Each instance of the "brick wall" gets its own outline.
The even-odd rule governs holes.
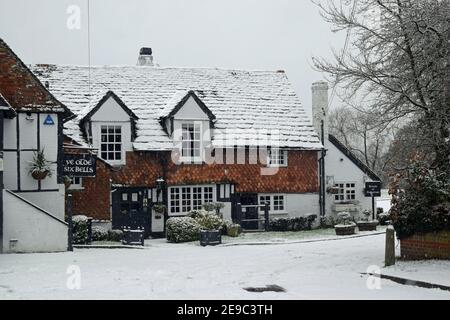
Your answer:
[[[96,219],[110,219],[110,183],[133,187],[155,187],[156,180],[163,175],[163,163],[165,163],[166,180],[169,185],[198,184],[214,184],[224,182],[236,183],[236,192],[279,193],[299,193],[318,192],[317,151],[289,151],[288,160],[288,167],[282,168],[274,175],[264,176],[260,174],[261,164],[187,164],[175,165],[170,158],[170,152],[126,152],[126,165],[121,167],[110,167],[102,161],[97,160],[97,176],[93,178],[83,178],[83,184],[84,190],[73,191],[74,214],[85,214]]]
[[[410,237],[400,240],[401,253],[401,257],[405,259],[450,259],[450,230],[432,233],[420,234],[416,234]]]
[[[274,192],[295,193],[318,192],[318,182],[317,151],[289,151],[288,158],[288,167],[281,167],[275,175],[261,175],[260,171],[263,166],[259,164],[184,164],[176,165],[170,159],[170,152],[127,152],[126,166],[112,172],[112,179],[114,183],[132,186],[154,186],[157,178],[163,175],[161,161],[166,161],[166,180],[168,185],[201,184],[228,182],[236,183],[236,192],[248,192],[269,193]]]

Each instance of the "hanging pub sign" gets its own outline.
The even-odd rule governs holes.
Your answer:
[[[96,175],[96,156],[89,154],[65,154],[63,160],[63,175],[71,177],[92,177]]]
[[[381,182],[377,181],[371,181],[365,183],[365,196],[368,197],[380,197],[381,195]]]

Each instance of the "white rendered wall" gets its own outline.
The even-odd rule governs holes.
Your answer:
[[[364,210],[372,210],[372,202],[370,197],[365,197],[364,195],[365,181],[372,181],[369,177],[344,154],[331,143],[327,139],[325,143],[325,147],[328,151],[325,160],[325,173],[326,177],[331,178],[326,184],[326,187],[331,186],[335,183],[342,183],[346,182],[355,183],[356,199],[359,203],[358,205],[360,212]],[[334,195],[326,193],[326,213],[331,215],[334,202]]]
[[[23,193],[17,192],[17,194],[41,208],[51,213],[59,219],[64,220],[65,218],[65,190],[64,185],[59,185],[59,191],[43,192],[27,192]]]
[[[30,205],[7,192],[3,191],[4,225],[3,236],[4,252],[44,252],[67,251],[67,225],[56,220]],[[11,240],[17,240],[15,247],[10,248]]]

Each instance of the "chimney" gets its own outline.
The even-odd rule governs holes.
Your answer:
[[[319,136],[322,143],[322,119],[323,121],[323,136],[327,141],[328,133],[328,83],[324,81],[320,81],[312,84],[312,107],[313,125],[315,129]]]
[[[140,49],[139,55],[137,63],[138,66],[154,66],[152,53],[152,49],[148,47],[144,47]]]

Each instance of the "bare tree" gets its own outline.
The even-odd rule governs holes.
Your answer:
[[[373,171],[383,177],[387,177],[385,170],[389,159],[385,155],[389,148],[389,144],[393,141],[396,127],[391,122],[387,127],[378,125],[372,114],[364,113],[358,111],[348,106],[341,106],[331,111],[329,117],[329,131],[337,138],[364,163]]]
[[[313,60],[317,69],[326,72],[330,77],[332,82],[344,90],[344,95],[347,101],[358,100],[372,116],[372,120],[380,124],[385,124],[399,118],[410,117],[418,127],[416,132],[428,137],[425,141],[433,152],[430,156],[430,165],[436,168],[448,166],[450,151],[450,127],[449,87],[450,53],[449,49],[450,21],[450,0],[361,0],[345,1],[338,4],[332,0],[316,1],[326,21],[332,24],[336,31],[343,30],[351,31],[350,45],[345,52],[334,52],[334,61],[329,61],[319,58]]]

